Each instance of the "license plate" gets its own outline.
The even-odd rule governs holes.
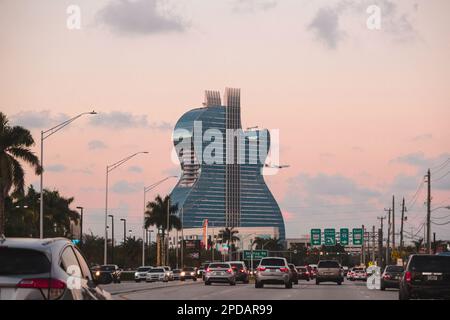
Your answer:
[[[438,276],[434,275],[428,275],[427,278],[427,280],[431,281],[435,281],[438,280]]]

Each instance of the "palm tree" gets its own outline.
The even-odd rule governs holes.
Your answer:
[[[13,189],[13,197],[24,194],[25,175],[24,170],[19,160],[21,160],[28,164],[34,169],[36,174],[41,174],[42,170],[37,157],[29,148],[34,145],[34,140],[29,130],[19,126],[9,126],[7,116],[0,111],[0,235],[5,234],[5,199],[9,194],[12,187]]]
[[[239,237],[235,235],[238,234],[238,230],[236,230],[233,228],[226,227],[226,228],[219,231],[218,238],[218,242],[221,243],[227,243],[229,247],[231,245],[229,244],[234,244],[234,242],[239,241]]]
[[[152,226],[156,226],[159,231],[161,229],[162,232],[157,234],[158,239],[157,243],[165,243],[165,230],[171,231],[174,227],[177,231],[181,229],[181,221],[175,213],[179,212],[178,211],[178,205],[169,205],[170,201],[170,196],[165,196],[164,200],[159,194],[154,201],[148,203],[146,206],[147,209],[145,213],[145,228]],[[169,212],[169,226],[167,226],[167,220],[168,210]]]

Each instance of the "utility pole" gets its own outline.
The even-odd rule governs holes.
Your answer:
[[[387,240],[386,251],[386,255],[385,264],[388,265],[390,264],[390,241],[391,223],[391,208],[388,209],[386,209],[384,210],[388,212],[388,225]]]
[[[363,224],[362,226],[362,242],[361,255],[361,259],[360,257],[361,264],[364,264],[365,266],[365,228]]]
[[[392,250],[395,250],[395,197],[393,194],[392,199]]]
[[[383,240],[383,220],[386,218],[384,217],[376,217],[381,221],[381,225],[378,234],[379,240],[378,238],[379,247],[378,262],[380,267],[382,267],[382,258]]]
[[[428,187],[427,188],[428,192],[427,197],[427,253],[431,255],[431,176],[430,169],[428,169],[427,176],[427,183]]]
[[[374,262],[375,260],[375,227],[373,224],[372,231],[372,256],[371,261]]]
[[[436,238],[436,234],[437,233],[433,232],[433,253],[436,254],[437,249]]]
[[[400,238],[400,251],[403,251],[404,244],[403,241],[404,220],[405,206],[405,199],[403,196],[402,203],[402,210],[401,221]]]

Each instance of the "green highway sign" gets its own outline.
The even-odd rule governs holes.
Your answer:
[[[253,259],[260,259],[264,258],[268,256],[268,251],[266,250],[253,250]],[[243,252],[243,256],[245,260],[251,260],[252,258],[252,251],[250,250],[244,250]]]
[[[335,236],[336,236],[334,228],[330,228],[328,229],[324,229],[324,242],[325,246],[332,246],[336,245],[336,240]]]
[[[353,245],[363,245],[363,229],[361,228],[354,228],[352,232],[353,232]]]
[[[341,228],[340,231],[340,244],[345,246],[349,244],[349,229],[347,228]]]
[[[311,245],[312,245],[316,246],[321,245],[321,229],[311,229]]]

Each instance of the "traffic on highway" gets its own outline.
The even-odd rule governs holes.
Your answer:
[[[210,289],[216,287],[231,286],[226,291],[232,292],[232,299],[372,299],[385,300],[434,299],[450,299],[450,256],[445,254],[431,255],[411,255],[404,266],[388,265],[382,270],[376,266],[343,266],[335,259],[320,259],[317,264],[296,266],[283,257],[270,256],[257,260],[255,270],[249,270],[244,261],[205,262],[199,267],[186,267],[174,270],[169,266],[142,266],[133,271],[124,271],[118,266],[113,264],[90,267],[79,248],[70,241],[64,238],[44,239],[24,239],[3,237],[0,241],[0,299],[25,300],[63,300],[154,299],[223,299],[222,295],[216,295],[214,291],[222,292],[226,289]],[[272,290],[280,287],[287,290]],[[265,290],[269,290],[270,294],[264,294]]]

